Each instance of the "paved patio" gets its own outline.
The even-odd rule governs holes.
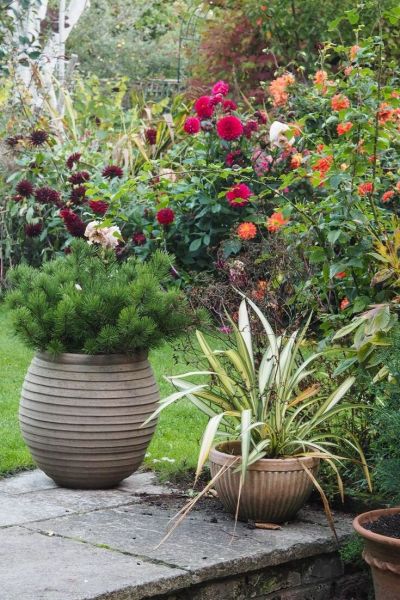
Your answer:
[[[77,491],[58,488],[38,469],[0,480],[0,599],[5,600],[79,600],[83,599],[138,600],[146,598],[190,599],[251,598],[324,598],[333,598],[331,588],[344,574],[336,551],[337,547],[322,512],[304,509],[297,521],[276,531],[253,529],[240,522],[234,532],[234,521],[221,510],[218,501],[212,498],[203,501],[200,507],[192,512],[161,547],[157,548],[166,530],[169,519],[183,506],[187,498],[168,487],[158,485],[152,473],[138,473],[124,481],[118,488],[108,491]],[[341,541],[346,540],[351,532],[351,517],[335,515],[336,527]],[[307,595],[307,590],[322,589],[320,595]]]

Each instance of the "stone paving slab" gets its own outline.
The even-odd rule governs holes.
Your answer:
[[[334,551],[336,546],[330,531],[318,524],[301,522],[301,518],[277,531],[249,529],[247,525],[240,523],[235,527],[232,519],[218,510],[217,501],[209,500],[210,507],[191,513],[179,526],[162,546],[158,547],[167,529],[170,518],[181,508],[182,502],[175,502],[168,508],[144,503],[61,518],[25,525],[30,529],[44,533],[51,532],[59,535],[101,544],[119,551],[158,560],[162,557],[162,561],[193,573],[192,582],[200,583],[209,577],[226,576],[250,569],[260,568],[309,556],[319,547],[324,551]],[[350,523],[346,522],[345,527],[341,527],[342,533],[348,532]]]
[[[173,494],[171,488],[157,484],[154,475],[149,473],[135,474],[113,490],[101,491],[69,490],[57,487],[39,470],[0,480],[0,598],[6,600],[93,600],[99,597],[138,600],[172,592],[218,578],[250,572],[335,551],[336,543],[321,511],[303,510],[296,521],[276,531],[250,529],[248,525],[239,522],[235,528],[233,519],[224,513],[217,499],[202,500],[161,547],[157,547],[165,534],[170,520],[182,507],[186,500],[181,494]],[[340,539],[345,540],[351,532],[351,518],[336,514],[336,527]]]
[[[151,595],[163,593],[171,589],[173,583],[178,589],[185,572],[165,566],[142,561],[130,556],[58,537],[48,537],[16,527],[0,530],[0,596],[2,600],[82,600],[95,598],[100,595],[109,594],[123,588],[135,588],[132,600],[140,600]]]

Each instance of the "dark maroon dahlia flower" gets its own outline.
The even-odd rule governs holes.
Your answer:
[[[80,185],[86,182],[90,179],[90,174],[86,171],[77,171],[70,176],[68,180],[71,184],[76,185]]]
[[[41,223],[37,223],[35,224],[29,224],[25,225],[25,233],[27,237],[31,237],[31,238],[39,236],[43,229],[43,225]]]
[[[257,119],[258,123],[262,125],[267,123],[268,120],[267,113],[264,111],[259,110],[254,113],[254,117]]]
[[[60,210],[59,214],[63,221],[65,226],[69,233],[75,237],[83,237],[86,229],[86,225],[76,213],[68,208]]]
[[[21,196],[25,198],[28,198],[33,195],[34,190],[34,186],[33,185],[29,180],[23,179],[17,184],[16,188],[16,192]]]
[[[99,200],[90,200],[89,202],[89,206],[95,214],[103,216],[107,211],[109,207],[109,203]]]
[[[123,177],[123,172],[122,168],[116,165],[108,165],[103,169],[102,173],[103,177],[110,179]]]
[[[251,135],[258,130],[258,122],[254,120],[250,120],[244,125],[243,130],[243,132],[246,138],[249,139],[253,136]]]
[[[151,145],[155,145],[156,144],[157,136],[157,130],[153,128],[149,128],[145,130],[145,136],[147,143]]]
[[[234,165],[244,166],[245,164],[245,157],[240,149],[236,149],[228,153],[225,158],[225,162],[227,166],[231,167]]]
[[[34,193],[36,201],[42,204],[51,204],[60,205],[61,197],[58,191],[52,188],[45,186],[46,187],[37,188]]]
[[[30,137],[29,136],[30,141],[33,146],[40,146],[44,144],[48,139],[49,138],[49,134],[45,131],[40,129],[37,129],[32,131]]]
[[[67,168],[71,170],[73,168],[74,164],[79,162],[81,158],[81,153],[77,152],[73,153],[67,158],[66,163]]]
[[[15,135],[17,136],[12,136],[8,137],[5,139],[5,143],[12,148],[16,147],[23,138],[23,136],[21,135]]]
[[[145,244],[147,239],[144,233],[142,232],[135,232],[132,237],[132,240],[135,246],[141,246]]]
[[[79,204],[83,202],[85,200],[86,192],[86,188],[82,185],[78,185],[80,186],[75,187],[72,189],[69,197],[71,202],[75,204]]]

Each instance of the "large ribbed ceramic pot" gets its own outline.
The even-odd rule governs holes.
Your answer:
[[[364,513],[356,517],[353,522],[354,529],[363,537],[364,543],[363,557],[371,569],[373,577],[375,594],[376,600],[400,600],[400,539],[389,537],[372,532],[363,526],[379,519],[379,518],[400,513],[400,508],[392,508],[390,509],[380,509]]]
[[[302,463],[316,476],[318,471],[320,459],[312,457],[305,458],[271,459],[262,459],[251,465],[248,469],[240,497],[238,519],[244,521],[250,520],[257,522],[280,523],[293,519],[308,499],[313,489],[313,483],[301,464]],[[210,451],[210,466],[212,477],[216,476],[223,466],[229,465],[226,471],[216,480],[215,485],[218,495],[227,511],[234,515],[236,514],[239,491],[240,474],[237,470],[240,463],[237,459],[240,454],[240,442],[225,442]]]
[[[111,488],[133,473],[141,463],[155,428],[155,421],[142,428],[143,423],[153,412],[159,399],[159,391],[146,354],[139,354],[133,357],[124,355],[89,355],[65,353],[54,358],[44,353],[37,353],[29,368],[23,385],[19,416],[22,435],[38,466],[60,486],[85,489]]]

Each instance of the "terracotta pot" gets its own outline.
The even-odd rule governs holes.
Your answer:
[[[354,529],[364,538],[364,548],[363,557],[371,569],[374,582],[375,596],[376,600],[400,600],[400,539],[391,538],[365,529],[364,524],[377,520],[381,516],[400,513],[400,508],[393,508],[389,509],[380,509],[364,513],[356,517],[353,522]]]
[[[261,459],[249,467],[241,493],[238,519],[245,521],[280,523],[293,519],[309,497],[313,488],[313,484],[309,476],[303,468],[302,463],[316,476],[319,468],[319,459],[311,457],[296,459]],[[215,487],[226,510],[232,514],[236,513],[239,491],[240,473],[236,472],[239,462],[236,457],[240,455],[240,442],[227,442],[220,445],[210,451],[210,463],[211,473],[213,478],[224,465],[231,465],[215,483]]]
[[[91,489],[108,488],[114,486],[134,472],[140,465],[155,428],[154,422],[144,428],[139,427],[155,409],[160,394],[146,355],[142,354],[132,357],[121,355],[102,355],[94,356],[66,353],[53,358],[44,353],[38,353],[32,360],[23,385],[19,416],[22,435],[38,466],[59,485],[72,488]]]

